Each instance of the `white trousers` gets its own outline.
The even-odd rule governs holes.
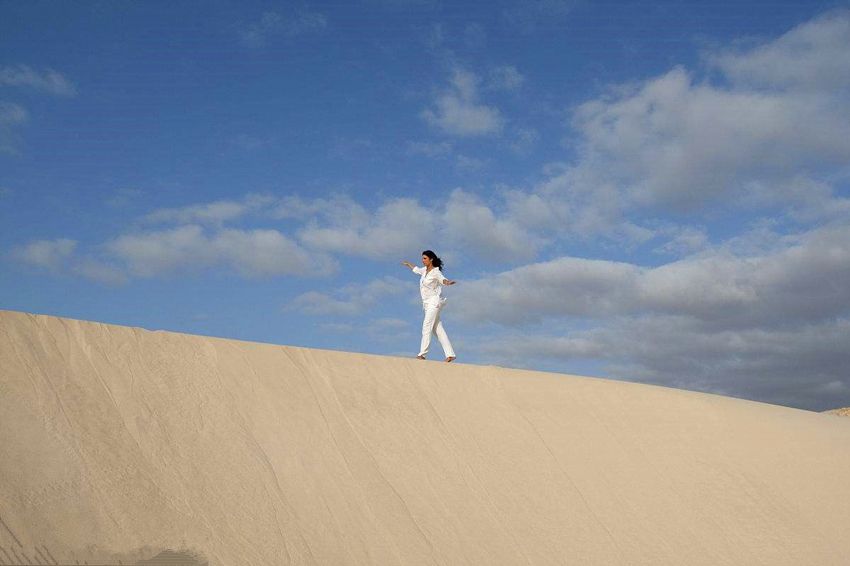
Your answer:
[[[455,353],[453,349],[450,341],[440,320],[440,313],[443,303],[441,302],[436,304],[432,303],[423,303],[424,317],[422,329],[422,336],[419,356],[426,356],[429,350],[432,334],[436,334],[441,346],[444,351],[446,357],[455,357]]]

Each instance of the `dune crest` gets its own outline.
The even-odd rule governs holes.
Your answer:
[[[535,372],[298,348],[161,332],[0,310],[0,564],[72,564],[95,560],[126,564],[412,564],[753,565],[850,565],[850,420],[749,401],[645,385]]]
[[[850,416],[850,407],[846,407],[844,408],[839,408],[826,411],[824,411],[824,413],[837,415],[840,416]]]

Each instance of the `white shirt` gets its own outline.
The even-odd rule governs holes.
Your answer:
[[[440,302],[443,283],[445,278],[438,267],[434,267],[428,272],[424,266],[411,268],[413,272],[420,275],[420,293],[423,302]]]

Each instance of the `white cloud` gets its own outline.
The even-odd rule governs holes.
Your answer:
[[[311,291],[301,294],[290,302],[283,310],[295,310],[312,315],[353,316],[362,314],[386,298],[397,295],[405,291],[408,286],[401,280],[394,277],[386,277],[373,280],[366,284],[354,284],[348,285],[330,294]]]
[[[747,49],[706,55],[715,69],[727,74],[715,82],[700,80],[681,66],[646,81],[614,87],[610,93],[574,107],[572,118],[573,136],[569,144],[577,153],[576,161],[543,171],[545,177],[528,191],[510,191],[506,196],[509,216],[520,226],[543,235],[586,240],[601,237],[636,246],[657,237],[671,238],[670,230],[651,216],[655,214],[697,214],[722,208],[750,212],[766,208],[802,223],[833,221],[850,216],[850,201],[839,189],[848,181],[850,157],[850,90],[839,85],[850,84],[847,59],[839,55],[850,51],[850,12],[840,11],[799,26],[778,40]],[[708,242],[699,232],[675,234],[659,251],[682,254],[700,248]],[[785,76],[785,70],[803,66],[812,73],[802,85]]]
[[[336,265],[331,259],[319,254],[310,254],[296,243],[276,230],[238,230],[230,229],[219,232],[212,241],[213,248],[243,276],[260,276],[293,275],[305,276],[318,275],[328,275],[336,269]]]
[[[536,201],[550,210],[548,226],[556,230],[559,235],[570,235],[586,239],[602,236],[629,241],[645,241],[649,236],[644,230],[626,220],[629,204],[618,184],[607,178],[608,169],[583,163],[578,165],[556,170],[555,174],[545,179],[532,189],[531,194],[521,196],[516,194],[512,197],[514,204],[524,201]]]
[[[275,11],[265,12],[258,21],[249,25],[240,32],[240,37],[244,45],[255,48],[264,46],[270,38],[279,35],[290,38],[323,30],[327,27],[327,19],[323,14],[303,9],[285,16]]]
[[[359,303],[338,299],[326,294],[315,291],[309,291],[294,298],[289,304],[285,306],[284,310],[295,310],[312,315],[324,315],[353,316],[362,312],[365,308]]]
[[[771,181],[785,177],[801,169],[844,164],[850,157],[850,108],[826,93],[797,93],[729,90],[696,83],[685,70],[679,68],[646,83],[636,91],[612,100],[598,100],[582,104],[576,112],[574,124],[584,136],[583,151],[588,157],[582,164],[604,177],[612,178],[625,188],[625,195],[636,204],[686,206],[697,206],[740,190],[746,182],[756,180]]]
[[[58,96],[74,96],[77,92],[76,87],[60,73],[52,69],[39,72],[25,65],[0,67],[0,86],[26,87]]]
[[[327,275],[335,269],[335,264],[328,257],[318,254],[310,254],[277,230],[245,230],[225,229],[208,235],[199,225],[187,225],[168,230],[123,235],[107,243],[104,247],[112,257],[124,263],[131,274],[142,277],[151,277],[169,272],[202,269],[217,265],[233,268],[242,276],[253,277],[284,275]]]
[[[448,134],[458,136],[479,136],[499,133],[503,129],[504,120],[500,112],[497,108],[480,104],[478,100],[478,78],[475,74],[459,69],[455,69],[449,89],[437,97],[433,107],[422,112],[422,117],[433,126]]]
[[[813,90],[826,90],[850,87],[850,58],[847,53],[850,48],[850,11],[845,9],[828,13],[796,27],[776,40],[758,46],[749,50],[730,51],[706,54],[706,58],[720,69],[736,84],[748,86]]]
[[[850,217],[850,198],[838,196],[832,183],[800,175],[796,175],[772,182],[754,181],[747,183],[744,188],[745,193],[744,204],[756,208],[786,208],[789,216],[803,223],[819,221],[826,221]]]
[[[71,268],[72,273],[93,281],[107,285],[120,285],[128,282],[128,276],[118,267],[101,262],[91,258],[84,258],[73,265]]]
[[[123,235],[107,243],[106,247],[111,255],[127,264],[130,271],[135,275],[143,277],[150,277],[186,266],[207,266],[213,263],[214,257],[202,228],[193,224],[163,231],[140,234]]]
[[[443,220],[448,240],[464,250],[464,256],[476,255],[505,262],[530,259],[534,257],[538,248],[543,245],[543,241],[526,231],[509,217],[498,218],[491,209],[475,195],[457,188],[451,195],[446,205]]]
[[[72,96],[76,94],[75,86],[59,73],[51,69],[39,73],[26,65],[0,67],[0,86],[26,87],[51,94],[62,96]],[[0,153],[16,155],[19,151],[20,138],[16,131],[16,127],[26,122],[29,116],[26,108],[14,103],[0,100]]]
[[[600,317],[619,314],[633,310],[637,292],[636,283],[642,268],[626,263],[565,257],[541,263],[528,265],[493,275],[477,281],[467,281],[453,289],[454,309],[463,319],[472,322],[493,322],[511,326],[539,322],[548,318],[569,316],[584,317]]]
[[[413,199],[392,198],[385,201],[371,212],[349,198],[339,196],[326,199],[305,200],[297,197],[284,198],[274,213],[278,218],[299,219],[303,226],[297,232],[298,241],[308,248],[333,253],[385,261],[393,258],[400,260],[418,253],[424,248],[442,249],[450,255],[479,258],[505,263],[531,259],[547,241],[535,231],[513,220],[513,207],[509,207],[501,215],[471,192],[457,189],[444,201],[434,201],[429,209]]]
[[[482,322],[487,321],[513,325],[537,322],[559,316],[598,318],[644,314],[687,316],[708,327],[752,327],[806,322],[836,316],[850,309],[850,226],[834,226],[815,229],[796,236],[782,236],[779,248],[762,255],[740,256],[725,248],[719,248],[653,268],[618,262],[565,258],[529,265],[466,284],[454,293],[463,298],[458,309],[466,319]],[[499,310],[489,308],[494,301],[500,305]]]
[[[369,213],[351,198],[343,195],[334,195],[328,198],[305,199],[298,196],[288,196],[281,199],[271,212],[272,217],[280,219],[291,219],[305,221],[318,219],[336,225],[350,225],[361,224],[369,221]]]
[[[241,201],[223,200],[177,208],[159,209],[145,216],[142,220],[148,223],[165,223],[186,224],[195,223],[219,225],[226,222],[234,220],[256,211],[270,207],[276,202],[274,198],[268,196],[249,194]]]
[[[118,268],[87,257],[79,257],[77,253],[78,241],[65,238],[51,240],[37,240],[13,249],[11,255],[12,259],[49,271],[55,274],[69,273],[102,283],[112,285],[124,283],[127,279],[125,274]]]
[[[77,241],[64,238],[52,240],[39,240],[17,247],[12,250],[12,258],[36,267],[43,268],[54,271],[59,271],[72,256],[77,246]]]
[[[425,208],[414,199],[399,198],[388,200],[378,207],[372,214],[358,205],[341,206],[342,202],[335,200],[328,201],[322,200],[305,203],[294,200],[289,202],[287,209],[316,214],[322,221],[313,219],[297,233],[299,240],[310,248],[347,255],[383,260],[406,257],[413,250],[419,250],[422,243],[433,239],[436,216],[433,211]]]
[[[564,200],[549,198],[546,195],[518,190],[506,190],[504,195],[508,216],[514,220],[518,225],[526,229],[536,229],[548,232],[554,232],[566,225],[572,214],[568,202]]]

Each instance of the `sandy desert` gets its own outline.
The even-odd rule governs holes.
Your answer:
[[[456,565],[534,564],[629,565],[848,565],[850,554],[850,419],[715,395],[603,379],[291,347],[141,329],[0,310],[0,564],[158,564],[265,565],[301,564]]]

